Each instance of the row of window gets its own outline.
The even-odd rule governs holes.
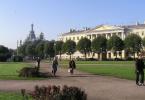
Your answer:
[[[75,37],[70,37],[68,38],[67,36],[65,40],[75,40],[73,41],[78,40],[82,38],[83,38],[83,36],[79,37],[79,36]],[[92,34],[94,35],[90,35],[86,36],[89,38],[87,39],[97,38],[95,37],[102,35],[100,34],[95,35],[97,34]],[[120,38],[122,33],[120,31],[118,34],[114,33],[112,33],[112,35],[118,35]],[[110,38],[111,36],[111,32],[110,34],[101,34],[104,36]]]

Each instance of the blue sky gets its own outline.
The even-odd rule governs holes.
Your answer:
[[[62,32],[67,32],[71,28],[82,29],[80,28],[87,27],[95,27],[96,25],[103,24],[112,24],[110,25],[119,24],[133,24],[137,21],[141,22],[142,24],[145,20],[145,10],[144,3],[145,5],[145,0],[1,0],[0,3],[0,44],[6,46],[10,48],[16,48],[16,41],[21,39],[24,40],[29,33],[30,29],[30,24],[34,22],[34,29],[37,36],[41,32],[45,33],[45,38],[49,40],[56,39],[57,39],[57,35]]]

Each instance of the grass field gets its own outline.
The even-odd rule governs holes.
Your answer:
[[[104,75],[116,77],[126,79],[134,80],[135,78],[135,69],[134,62],[132,61],[76,61],[77,69],[81,71],[87,72],[98,75]],[[60,62],[61,64],[61,66],[66,67],[64,68],[68,67],[68,61],[64,61]]]
[[[12,79],[16,80],[27,79],[36,79],[34,78],[26,78],[18,77],[18,71],[24,67],[29,67],[33,66],[27,63],[18,63],[8,62],[10,63],[7,62],[5,63],[0,63],[0,79],[8,80],[8,79],[12,80]]]
[[[21,94],[19,93],[5,92],[0,92],[0,100],[24,100]],[[33,100],[30,98],[29,96],[29,100]]]

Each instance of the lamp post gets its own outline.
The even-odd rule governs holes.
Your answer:
[[[54,57],[56,57],[56,42],[54,42]]]

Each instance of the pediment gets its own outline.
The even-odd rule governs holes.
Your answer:
[[[117,26],[107,25],[99,25],[101,26],[97,26],[94,30],[96,31],[109,30],[122,29],[124,28],[122,28]]]

